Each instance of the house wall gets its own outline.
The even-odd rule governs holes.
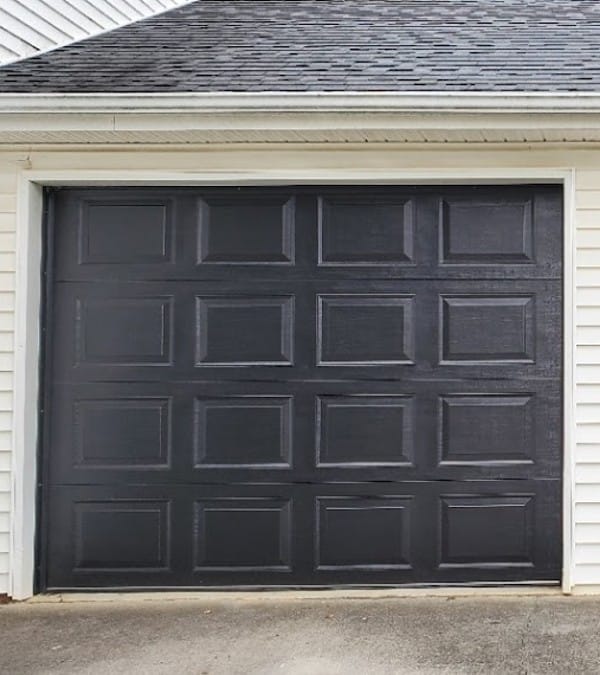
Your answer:
[[[335,182],[335,175],[352,170],[374,182],[402,172],[408,182],[413,174],[414,182],[425,181],[426,172],[447,172],[463,178],[483,179],[493,173],[507,176],[553,170],[573,170],[575,189],[573,212],[575,227],[575,286],[573,298],[565,297],[567,328],[575,333],[574,409],[567,410],[566,436],[574,438],[573,465],[567,464],[567,474],[573,476],[572,495],[565,508],[566,531],[573,530],[573,542],[567,541],[567,549],[573,565],[565,572],[578,590],[600,588],[600,149],[568,147],[490,146],[433,145],[420,147],[405,145],[382,144],[375,146],[302,146],[298,145],[193,147],[164,150],[137,147],[127,150],[102,147],[73,150],[66,147],[22,150],[0,150],[0,593],[12,594],[11,563],[22,560],[10,543],[20,541],[11,518],[20,497],[14,490],[16,476],[10,472],[19,458],[13,455],[13,417],[15,294],[15,244],[18,213],[17,185],[24,185],[18,175],[43,175],[56,184],[76,177],[84,183],[93,174],[94,183],[110,183],[132,171],[148,177],[152,171],[156,182],[166,179],[193,182],[197,176],[210,174],[216,182],[226,176],[233,180],[250,180],[259,173],[292,181]],[[566,354],[567,366],[572,355]]]
[[[2,0],[0,8],[0,63],[5,63],[81,39],[184,4],[190,0]]]

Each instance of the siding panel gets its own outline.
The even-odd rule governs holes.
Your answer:
[[[600,584],[600,170],[577,171],[576,184],[576,277],[576,308],[575,312],[576,334],[576,411],[575,487],[574,563],[573,578],[575,584]]]
[[[5,513],[10,513],[10,505],[11,501],[9,493],[0,491],[0,512]],[[8,551],[5,552],[8,553]]]
[[[593,462],[580,463],[576,464],[575,475],[576,473],[576,481],[580,482],[583,481],[589,482],[591,481],[600,482],[600,458],[596,458],[597,463]]]
[[[576,455],[576,461],[583,464],[588,463],[600,463],[600,444],[581,444],[577,446]]]
[[[133,22],[163,11],[185,4],[191,0],[163,0],[159,3],[137,0],[57,0],[3,0],[0,9],[0,64],[30,56],[41,50],[46,50]]]
[[[12,432],[0,432],[0,452],[5,452],[10,453],[12,448]]]
[[[14,161],[15,156],[7,153],[5,162],[0,155],[0,593],[9,593],[9,575],[11,515],[10,511],[11,505],[12,432],[13,386],[14,315],[15,297],[14,293],[15,277],[15,264],[17,189],[17,165]]]
[[[579,385],[576,390],[576,399],[578,403],[600,403],[600,386],[593,384]]]

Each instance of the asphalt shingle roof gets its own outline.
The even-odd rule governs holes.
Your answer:
[[[600,91],[600,0],[197,0],[193,4],[0,69],[0,92],[122,92],[299,91],[389,90],[398,91]]]

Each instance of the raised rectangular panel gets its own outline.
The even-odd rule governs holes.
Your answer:
[[[169,568],[170,512],[169,501],[117,500],[109,501],[88,501],[75,503],[75,570],[95,570],[103,572],[164,570]]]
[[[293,358],[294,297],[290,296],[266,296],[262,297],[196,297],[196,366],[213,365],[233,366],[248,365],[292,365]]]
[[[509,198],[490,201],[464,200],[442,200],[440,208],[440,262],[454,264],[467,264],[492,265],[530,263],[534,263],[533,204],[530,200],[525,201]]]
[[[195,465],[199,467],[260,468],[289,466],[292,454],[292,397],[258,396],[241,396],[215,399],[197,399],[195,403]]]
[[[194,548],[194,567],[196,571],[213,570],[247,571],[252,570],[270,570],[289,571],[291,564],[292,515],[290,500],[263,497],[250,499],[242,498],[226,498],[208,501],[199,501],[195,503]]]
[[[535,301],[533,296],[441,296],[441,359],[445,362],[482,362],[486,363],[519,362],[533,362],[535,357]]]
[[[113,365],[168,365],[171,361],[171,325],[173,317],[173,301],[171,297],[98,298],[79,299],[76,302],[76,359],[78,363]]]
[[[358,396],[322,396],[317,398],[317,429],[316,438],[318,466],[353,466],[410,465],[414,454],[414,419],[413,398],[406,396]]]
[[[148,398],[142,399],[80,400],[74,404],[74,439],[76,464],[83,467],[114,468],[160,468],[169,466],[170,448],[170,400],[166,398]]]
[[[414,255],[414,206],[412,200],[394,199],[375,196],[341,196],[335,197],[320,197],[318,218],[319,230],[319,265],[383,265],[412,263]]]
[[[115,202],[84,202],[81,211],[81,219],[78,230],[79,240],[79,264],[146,264],[167,263],[172,261],[174,233],[171,202],[145,202],[117,201]]]
[[[318,365],[356,365],[409,364],[414,363],[414,296],[400,295],[383,295],[350,294],[346,295],[318,295],[317,338],[317,355]]]
[[[198,263],[261,264],[290,264],[294,262],[295,199],[291,197],[270,197],[263,195],[255,198],[239,197],[220,199],[200,200],[198,206]]]
[[[504,463],[529,463],[533,462],[534,438],[534,399],[532,395],[489,395],[448,395],[440,398],[440,464],[445,465]]]
[[[406,569],[410,567],[410,497],[318,497],[316,501],[316,564],[318,570],[361,569]]]
[[[449,495],[441,497],[440,567],[533,566],[534,522],[533,514],[534,495],[505,496]]]

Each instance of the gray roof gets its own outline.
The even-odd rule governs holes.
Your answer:
[[[189,5],[0,69],[0,92],[114,92],[307,91],[382,90],[405,91],[600,91],[600,0],[198,0]]]

